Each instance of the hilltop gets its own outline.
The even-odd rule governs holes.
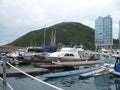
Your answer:
[[[56,41],[57,45],[60,43],[73,42],[77,44],[79,44],[84,45],[82,46],[86,49],[94,49],[94,33],[95,33],[94,29],[91,28],[87,26],[77,22],[61,22],[63,23],[59,23],[49,27],[43,28],[38,30],[34,30],[20,37],[14,41],[8,44],[8,45],[13,46],[17,46],[21,47],[32,46],[30,45],[35,46],[39,46],[43,45],[44,41],[44,31],[46,30],[45,44],[48,45],[50,45],[51,36],[51,32],[56,30]]]

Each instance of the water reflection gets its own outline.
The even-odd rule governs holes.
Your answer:
[[[120,90],[120,80],[115,80],[115,84],[116,90]]]
[[[55,78],[44,80],[47,82],[54,85],[64,89],[65,90],[120,90],[120,82],[117,78],[116,80],[112,78],[110,74],[106,74],[108,75],[103,75],[101,76],[88,78],[83,80],[79,80],[79,75],[76,75],[64,77]],[[8,77],[7,80],[14,88],[16,90],[53,90],[53,88],[50,88],[45,85],[41,84],[43,83],[38,83],[38,82],[32,79],[25,76],[26,75],[20,75],[22,76],[12,77]],[[105,61],[110,63],[114,62],[114,61],[108,58],[105,58]],[[35,75],[36,78],[42,79],[41,74],[37,74],[39,75]],[[30,66],[20,66],[20,68],[28,67]],[[2,90],[1,87],[0,90]],[[11,67],[10,69],[12,69]]]
[[[94,85],[95,85],[97,90],[113,90],[111,87],[111,83],[109,83],[109,79],[111,75],[112,74],[105,74],[107,75],[97,76],[99,77],[94,77]]]
[[[78,90],[88,90],[86,89],[92,90],[96,90],[92,82],[93,82],[93,78],[89,78],[84,80],[80,80],[79,77],[79,75],[72,75],[74,76],[70,76],[57,78],[48,79],[47,82],[57,86],[60,87],[64,88],[64,90],[75,90],[73,89]]]
[[[51,78],[44,81],[46,81],[53,84],[54,81],[54,84],[59,82],[59,84],[63,85],[65,87],[70,87],[79,82],[79,80],[78,75],[72,75],[74,76],[69,76],[56,78]]]
[[[116,76],[111,76],[110,78],[110,82],[115,85],[115,90],[120,90],[120,77]]]

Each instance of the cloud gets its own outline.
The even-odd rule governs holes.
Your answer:
[[[119,17],[120,11],[119,13],[120,5],[119,7],[120,3],[119,0],[0,0],[0,29],[2,33],[0,33],[0,36],[2,36],[2,38],[0,38],[0,43],[5,42],[7,43],[14,40],[20,36],[25,34],[30,31],[37,29],[43,28],[46,23],[46,26],[50,26],[60,22],[73,21],[80,22],[93,28],[94,28],[94,23],[95,19],[99,16],[103,16],[111,15],[112,18],[113,16],[113,25],[114,33],[118,33],[118,25]],[[117,38],[116,34],[113,34],[114,38]],[[6,38],[9,36],[10,36],[10,38]]]

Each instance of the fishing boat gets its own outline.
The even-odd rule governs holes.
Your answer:
[[[112,74],[119,76],[120,76],[120,56],[118,57],[116,57],[116,61],[114,65],[114,67],[109,70]]]
[[[91,71],[95,70],[100,68],[100,66],[101,65],[98,64],[94,65],[90,67],[80,66],[78,70],[74,70],[61,72],[54,73],[46,74],[43,75],[44,78],[51,78],[60,77],[73,75],[85,73]]]

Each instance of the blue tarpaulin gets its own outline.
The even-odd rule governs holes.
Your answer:
[[[43,52],[54,52],[58,49],[57,48],[56,46],[48,46],[44,48],[43,47]]]
[[[120,72],[120,57],[116,57],[115,67],[114,65],[114,67],[115,71]]]

